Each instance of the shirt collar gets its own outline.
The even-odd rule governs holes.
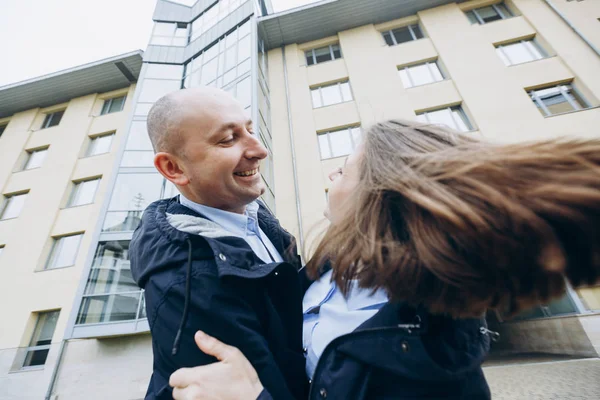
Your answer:
[[[249,231],[258,234],[258,212],[259,206],[256,200],[246,206],[246,210],[244,214],[239,214],[211,207],[194,202],[188,199],[184,196],[180,194],[180,203],[185,206],[203,215],[236,236],[245,237],[248,235]]]

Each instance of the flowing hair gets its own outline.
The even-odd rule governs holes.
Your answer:
[[[487,309],[496,309],[508,316],[559,296],[565,292],[565,277],[574,287],[595,284],[600,276],[600,140],[560,139],[508,145],[485,143],[435,125],[396,120],[376,124],[366,133],[359,165],[359,182],[352,199],[346,205],[341,221],[331,224],[308,265],[309,273],[316,278],[322,265],[329,261],[333,269],[333,278],[345,294],[349,291],[352,280],[357,280],[361,288],[385,289],[391,300],[425,306],[430,312],[459,318],[481,316]]]

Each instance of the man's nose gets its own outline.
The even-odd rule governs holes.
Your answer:
[[[247,158],[253,159],[257,159],[262,160],[268,156],[268,151],[262,143],[257,136],[251,135],[247,143],[247,147],[245,153]]]

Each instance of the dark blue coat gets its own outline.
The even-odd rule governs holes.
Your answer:
[[[292,236],[281,228],[277,220],[261,205],[258,214],[260,227],[287,262],[266,264],[257,258],[244,239],[231,236],[217,225],[179,203],[176,197],[151,204],[144,213],[141,224],[135,232],[130,247],[131,271],[140,287],[144,288],[147,313],[152,336],[154,358],[153,371],[146,399],[172,399],[172,393],[168,383],[170,375],[179,368],[208,364],[217,361],[198,349],[193,338],[196,331],[200,330],[240,349],[254,366],[262,383],[276,399],[306,399],[308,384],[305,374],[305,362],[302,350],[302,290],[298,272],[300,264]],[[189,293],[187,318],[182,328],[177,353],[173,355],[172,350],[184,312],[187,292]],[[186,271],[190,266],[190,280]],[[186,292],[187,281],[191,286]]]

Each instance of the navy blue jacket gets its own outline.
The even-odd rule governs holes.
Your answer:
[[[153,372],[145,399],[172,399],[172,393],[168,383],[170,375],[179,368],[209,364],[217,360],[199,351],[194,341],[195,331],[200,330],[240,349],[254,366],[264,386],[275,399],[306,399],[308,384],[305,374],[305,361],[302,351],[302,286],[298,273],[300,263],[292,236],[281,228],[277,220],[261,205],[258,214],[259,224],[286,262],[266,264],[257,257],[243,238],[235,237],[204,217],[181,205],[176,197],[155,202],[147,208],[130,244],[131,269],[134,279],[145,291],[146,310],[151,331],[154,357]],[[172,350],[179,335],[176,354]],[[183,325],[178,333],[182,319]]]

